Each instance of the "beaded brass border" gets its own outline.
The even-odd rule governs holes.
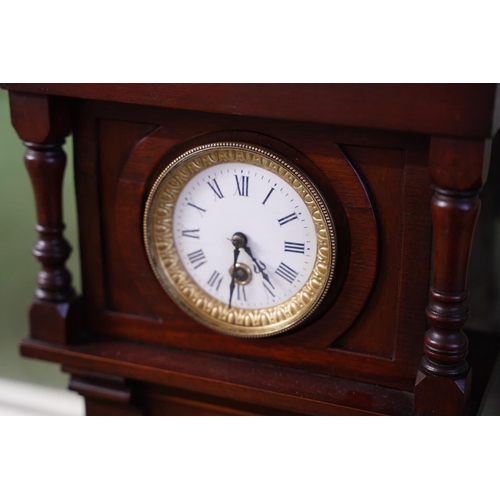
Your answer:
[[[144,241],[148,258],[153,271],[163,288],[182,309],[198,321],[219,332],[242,337],[265,337],[282,333],[295,327],[313,314],[327,293],[334,275],[336,248],[336,240],[334,224],[323,198],[305,174],[295,165],[275,153],[261,147],[241,142],[219,142],[196,147],[184,153],[168,164],[159,175],[149,193],[144,210],[143,227]],[[175,247],[172,228],[174,210],[179,194],[190,179],[206,168],[228,162],[237,162],[257,165],[277,175],[287,182],[303,200],[311,215],[317,233],[317,255],[313,270],[307,281],[294,297],[279,305],[262,309],[243,309],[233,306],[230,310],[228,305],[208,295],[194,282],[180,260]]]

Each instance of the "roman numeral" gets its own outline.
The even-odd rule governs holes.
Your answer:
[[[297,214],[295,212],[291,214],[278,220],[279,223],[281,227],[282,226],[298,218]]]
[[[281,262],[276,271],[276,274],[281,277],[287,281],[291,284],[295,279],[298,275],[298,273],[288,266],[282,262]]]
[[[206,210],[200,207],[199,207],[192,203],[188,202],[188,205],[193,207],[197,209],[198,211],[202,212],[206,212]]]
[[[303,243],[289,242],[285,241],[284,244],[284,252],[300,253],[304,254],[305,252],[305,244]]]
[[[244,285],[237,284],[237,298],[238,300],[247,301],[245,289]]]
[[[199,229],[195,229],[191,230],[183,230],[182,232],[182,236],[191,237],[189,238],[199,239]]]
[[[262,203],[264,206],[271,195],[274,190],[274,188],[271,188],[271,189],[267,195]]]
[[[214,178],[213,183],[215,185],[213,185],[209,182],[207,182],[207,183],[219,199],[220,199],[224,197],[216,180]]]
[[[210,287],[214,287],[217,282],[216,289],[217,292],[223,279],[223,277],[221,277],[220,278],[220,273],[216,271],[214,271],[211,276],[207,283]]]
[[[241,196],[247,196],[248,198],[248,191],[249,177],[247,176],[243,176],[237,177],[239,176],[235,175],[238,193]]]
[[[196,270],[198,268],[207,262],[203,252],[200,248],[200,250],[187,254],[187,256],[191,264],[198,264],[194,266]]]
[[[273,297],[275,297],[274,293],[272,291],[268,286],[266,283],[266,282],[263,281],[262,283],[266,291]]]

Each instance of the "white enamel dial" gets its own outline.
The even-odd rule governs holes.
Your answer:
[[[163,288],[180,307],[198,321],[218,331],[243,337],[262,337],[284,332],[301,323],[315,311],[328,292],[334,273],[336,243],[333,222],[319,191],[298,167],[267,149],[243,143],[215,143],[197,147],[185,152],[165,166],[150,190],[144,213],[144,235],[147,254],[153,271]]]
[[[297,293],[310,276],[316,259],[316,231],[311,215],[304,202],[289,184],[277,175],[259,166],[237,163],[227,163],[207,168],[192,178],[180,193],[173,215],[173,233],[176,248],[184,266],[198,286],[211,296],[228,305],[231,297],[231,306],[247,309],[266,308],[284,303]],[[235,280],[232,295],[231,288],[235,246],[231,241],[232,236],[239,232],[247,237],[247,245],[241,248],[236,263],[247,265],[249,281],[243,285],[240,280]]]

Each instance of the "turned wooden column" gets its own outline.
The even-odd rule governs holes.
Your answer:
[[[431,202],[431,212],[433,228],[433,251],[434,269],[429,293],[430,297],[426,313],[430,326],[424,337],[424,353],[417,376],[415,388],[415,412],[420,415],[459,415],[464,413],[470,390],[471,372],[467,363],[468,339],[462,329],[470,315],[466,300],[468,296],[467,276],[470,253],[475,228],[480,209],[479,192],[483,184],[483,165],[485,161],[485,141],[471,141],[436,138],[431,140],[430,163],[430,174],[434,192]]]
[[[79,332],[79,303],[71,283],[71,275],[64,265],[72,249],[63,236],[62,185],[66,161],[66,156],[62,147],[65,138],[70,132],[70,117],[67,99],[13,92],[9,95],[13,126],[27,148],[24,159],[33,187],[36,205],[37,219],[36,230],[40,236],[33,249],[33,254],[41,264],[41,268],[37,275],[37,286],[30,310],[31,336],[37,339],[65,343],[75,339]]]

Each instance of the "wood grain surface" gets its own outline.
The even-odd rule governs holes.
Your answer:
[[[490,84],[1,84],[5,88],[17,91],[137,104],[167,108],[192,110],[235,115],[324,123],[341,126],[370,128],[464,137],[487,137],[493,134],[493,113],[495,97],[495,84]]]

